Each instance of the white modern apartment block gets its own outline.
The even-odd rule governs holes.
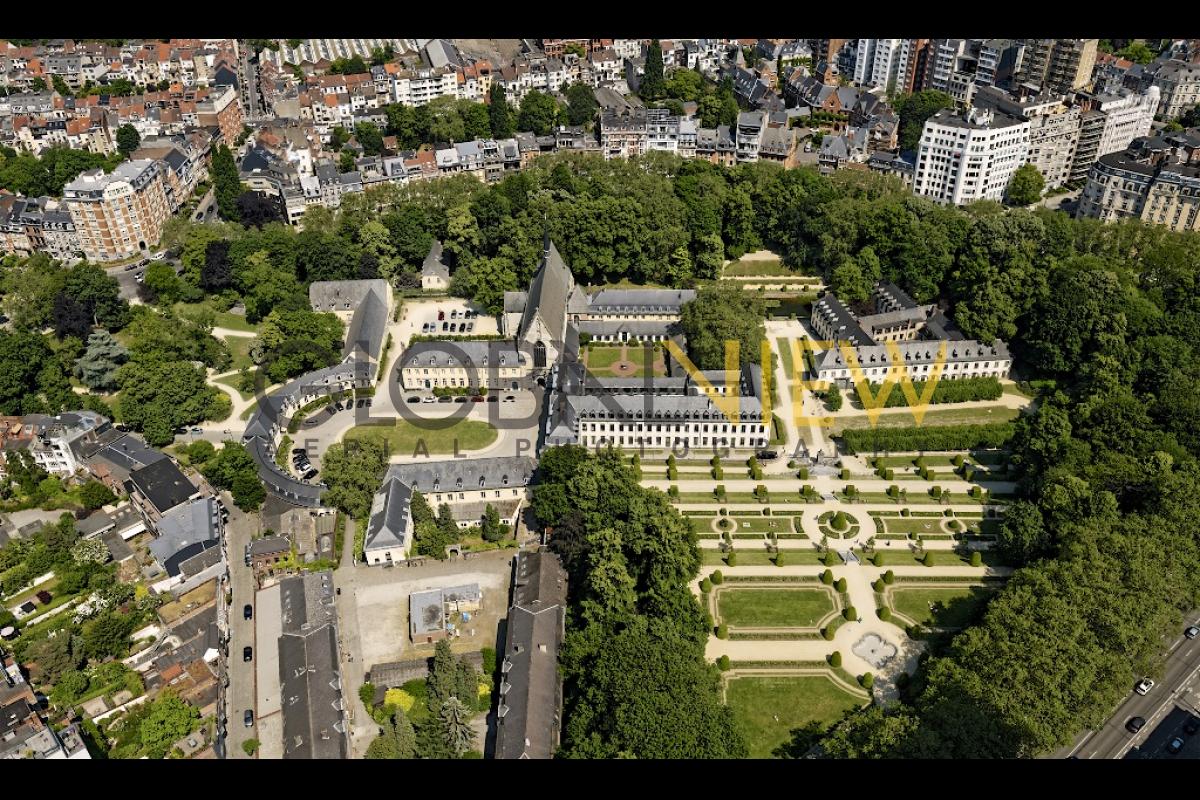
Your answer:
[[[74,223],[81,247],[88,259],[94,261],[109,261],[133,256],[159,243],[163,225],[170,215],[163,177],[161,162],[145,159],[122,163],[107,176],[101,169],[86,171],[64,187],[63,199]]]
[[[1200,103],[1200,64],[1186,62],[1178,60],[1170,60],[1158,70],[1153,79],[1153,85],[1161,91],[1161,98],[1157,112],[1166,120],[1174,119],[1184,112]]]
[[[1098,146],[1097,157],[1111,153],[1124,151],[1134,139],[1150,133],[1155,114],[1160,102],[1160,89],[1156,86],[1150,86],[1144,94],[1131,93],[1123,95],[1110,95],[1098,97],[1095,107],[1105,114],[1105,122]]]
[[[1013,172],[1027,160],[1029,150],[1030,122],[984,109],[974,108],[961,115],[945,111],[939,112],[926,121],[919,146],[913,189],[915,194],[928,197],[940,203],[962,205],[985,199],[1001,201]]]
[[[425,105],[440,96],[458,97],[458,75],[456,70],[448,67],[437,69],[424,69],[397,73],[392,79],[392,97],[394,101],[403,105],[418,106]]]
[[[859,39],[855,63],[854,79],[859,85],[876,88],[886,91],[896,83],[898,77],[906,74],[908,59],[913,56],[913,40],[905,39],[865,39]]]
[[[994,87],[980,87],[975,97],[975,106],[989,108],[1016,118],[1027,120],[1030,124],[1028,163],[1033,164],[1043,177],[1048,188],[1057,188],[1070,180],[1080,138],[1082,109],[1077,105],[1068,106],[1060,96],[1046,94],[1019,100]]]

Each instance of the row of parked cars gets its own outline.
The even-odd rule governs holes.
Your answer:
[[[305,448],[296,448],[291,451],[293,467],[303,480],[309,481],[315,478],[319,473],[310,463]]]
[[[440,330],[443,332],[454,333],[472,333],[474,326],[474,322],[450,322],[442,321]],[[422,330],[422,334],[429,334],[436,333],[438,329],[436,323],[432,322],[428,322],[423,325]]]
[[[326,406],[323,412],[326,416],[331,416],[339,412],[355,408],[369,408],[372,404],[372,398],[361,398],[356,401],[353,399],[349,398],[344,400],[331,403]],[[304,423],[305,426],[311,427],[316,425],[323,421],[320,414],[315,414],[307,419]]]
[[[407,398],[406,402],[410,404],[423,403],[427,404],[436,403],[452,403],[464,404],[468,402],[488,402],[492,403],[501,402],[498,395],[491,394],[486,397],[482,395],[466,396],[467,395],[435,397],[431,395],[423,396],[414,395]],[[511,395],[506,395],[502,402],[509,403],[515,402],[515,397]]]

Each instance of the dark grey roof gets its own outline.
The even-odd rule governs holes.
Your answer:
[[[523,291],[506,291],[504,294],[504,313],[520,313],[524,311],[527,304],[527,293]]]
[[[129,475],[129,482],[141,492],[161,515],[186,501],[198,492],[197,488],[192,484],[171,459],[163,458],[148,465],[131,471]]]
[[[829,321],[834,332],[836,339],[849,341],[857,345],[872,345],[873,341],[854,316],[834,294],[828,292],[813,305],[813,315],[819,314]]]
[[[557,668],[557,658],[563,635],[566,575],[557,556],[547,552],[519,553],[514,564],[514,604],[509,613],[501,668],[502,674],[498,707],[495,757],[504,759],[551,758],[559,742],[561,698],[561,683]]]
[[[588,307],[591,312],[634,313],[662,313],[679,314],[683,305],[695,299],[696,291],[689,289],[603,289],[590,296]]]
[[[388,475],[373,500],[364,548],[365,553],[376,549],[395,548],[406,548],[409,538],[409,510],[412,493],[408,485],[398,478]]]
[[[497,339],[493,340],[430,340],[414,342],[401,354],[400,367],[416,366],[420,364],[442,366],[460,365],[482,369],[486,367],[514,366],[527,361],[529,356],[520,352],[511,341]]]
[[[291,548],[291,543],[286,536],[270,536],[251,541],[249,550],[252,557],[256,556],[273,555],[278,553],[289,552]]]
[[[331,624],[326,624],[306,633],[283,633],[278,642],[279,654],[280,696],[282,702],[284,759],[343,759],[348,757],[338,657],[336,628]]]
[[[539,315],[554,341],[560,343],[564,341],[567,303],[574,285],[574,278],[562,259],[553,243],[546,239],[541,264],[531,283],[526,305],[520,327],[522,338],[532,325],[535,316]]]
[[[344,311],[357,309],[368,296],[373,293],[386,298],[388,289],[387,282],[381,279],[361,280],[315,281],[309,286],[309,302],[315,311]]]
[[[536,459],[528,456],[504,456],[488,458],[427,461],[391,465],[385,476],[385,482],[395,477],[412,489],[423,493],[454,490],[474,490],[524,486],[532,476],[536,466]]]
[[[182,563],[210,548],[216,548],[220,542],[220,510],[213,497],[197,499],[166,512],[155,526],[159,535],[149,543],[149,548],[170,576],[180,574]]]
[[[434,240],[422,266],[422,277],[437,277],[448,281],[450,276],[449,271],[442,259],[443,246],[440,241]]]
[[[342,356],[349,357],[360,353],[366,355],[370,361],[379,361],[387,329],[388,319],[387,285],[385,281],[370,281],[383,287],[375,286],[364,298],[355,311],[351,319]],[[382,287],[383,293],[379,291]]]

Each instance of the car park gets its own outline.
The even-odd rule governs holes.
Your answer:
[[[1170,754],[1175,755],[1182,751],[1186,741],[1181,737],[1174,737],[1167,746],[1167,749]]]
[[[251,620],[253,616],[253,605],[249,604],[244,605],[243,614],[245,620]]]
[[[1194,625],[1189,627],[1185,630],[1184,634],[1187,639],[1195,639],[1200,636],[1200,627]]]
[[[244,723],[245,727],[253,727],[254,723],[254,717],[253,710],[247,708],[244,713]]]
[[[1149,678],[1144,678],[1136,684],[1135,691],[1140,695],[1144,696],[1148,694],[1151,689],[1155,686],[1155,682]]]
[[[251,646],[245,646],[243,649],[243,662],[250,662],[252,659],[253,651]]]
[[[1131,733],[1137,733],[1145,726],[1146,721],[1143,717],[1135,716],[1128,720],[1125,727]]]
[[[318,470],[309,468],[309,470],[305,472],[303,476],[302,476],[304,480],[309,481],[315,478],[319,474]]]

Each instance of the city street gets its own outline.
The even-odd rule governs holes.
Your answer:
[[[1200,715],[1200,639],[1188,640],[1178,633],[1165,662],[1162,678],[1156,678],[1157,684],[1145,697],[1134,693],[1131,686],[1129,696],[1099,730],[1086,733],[1070,747],[1056,752],[1052,757],[1064,758],[1072,756],[1079,759],[1100,759],[1123,758],[1134,748],[1142,747],[1154,736],[1150,749],[1159,744],[1156,726],[1179,706]],[[1147,725],[1137,734],[1131,734],[1124,726],[1134,716],[1144,717]],[[1194,614],[1184,624],[1195,624]]]
[[[237,508],[229,497],[223,499],[230,516],[225,526],[226,549],[232,588],[232,604],[229,611],[230,637],[227,662],[229,685],[226,691],[227,705],[227,733],[226,746],[227,758],[247,758],[242,746],[243,742],[256,736],[256,729],[244,727],[243,718],[245,710],[255,708],[255,696],[256,686],[254,662],[247,663],[242,660],[242,648],[254,642],[255,620],[244,620],[243,606],[248,603],[254,604],[255,586],[252,569],[246,566],[244,556],[246,546],[261,527],[259,515],[244,513]],[[218,598],[218,602],[224,602],[224,598]]]

